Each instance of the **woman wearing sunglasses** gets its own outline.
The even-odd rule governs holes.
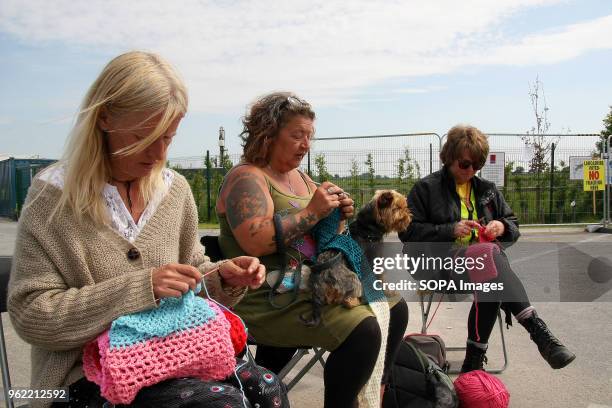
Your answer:
[[[408,229],[399,235],[405,244],[405,252],[410,253],[427,251],[430,256],[464,256],[468,246],[477,243],[483,238],[487,241],[498,241],[501,251],[492,251],[497,276],[489,282],[503,284],[503,291],[477,292],[468,319],[468,336],[466,354],[461,371],[466,372],[484,368],[489,337],[493,329],[500,305],[507,313],[507,323],[512,323],[508,311],[526,328],[544,358],[552,368],[559,369],[571,363],[575,357],[550,331],[531,305],[523,285],[511,268],[503,249],[513,244],[520,236],[517,219],[499,191],[493,183],[476,176],[476,172],[482,168],[488,155],[489,147],[486,136],[475,127],[458,125],[448,131],[447,140],[439,155],[444,168],[418,181],[407,197],[414,218]],[[429,275],[429,279],[469,280],[469,274],[456,271],[440,270],[434,275]]]

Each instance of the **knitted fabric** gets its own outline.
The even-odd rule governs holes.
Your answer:
[[[317,255],[324,251],[332,249],[342,252],[350,267],[358,276],[362,284],[365,298],[368,303],[387,300],[382,290],[378,290],[374,288],[375,275],[374,275],[370,265],[358,243],[348,235],[344,234],[337,234],[338,226],[340,222],[340,211],[336,208],[329,216],[321,220],[313,227],[312,231],[317,243]]]
[[[247,333],[243,321],[236,315],[228,310],[223,310],[224,315],[230,324],[230,335],[232,344],[234,349],[235,355],[239,355],[244,349],[246,345],[247,341]]]
[[[151,269],[163,263],[175,263],[188,264],[198,268],[203,274],[216,267],[205,255],[199,242],[197,209],[188,183],[181,174],[175,173],[173,181],[157,210],[133,243],[129,242],[107,226],[98,226],[91,222],[78,223],[73,212],[62,208],[51,221],[47,218],[61,196],[61,190],[39,179],[33,181],[20,217],[8,294],[8,308],[13,326],[21,338],[32,345],[31,354],[32,366],[30,387],[36,389],[55,389],[72,383],[83,377],[81,367],[83,346],[96,334],[109,327],[117,317],[156,307],[151,281]],[[243,295],[229,296],[222,289],[218,273],[211,273],[205,277],[206,286],[211,298],[227,306],[235,305]],[[31,400],[31,408],[45,408],[52,404],[50,400]],[[137,248],[140,254],[139,259],[131,260],[125,255],[132,248]]]
[[[381,330],[382,338],[380,351],[372,374],[368,382],[361,391],[358,398],[360,408],[377,408],[381,407],[380,394],[380,389],[383,373],[390,314],[387,300],[382,290],[378,290],[374,288],[375,275],[359,244],[348,235],[342,234],[337,234],[338,226],[340,222],[340,209],[335,209],[329,216],[321,220],[313,227],[312,231],[317,243],[317,255],[324,251],[332,249],[342,252],[352,270],[356,272],[361,282],[365,299],[374,313]]]
[[[205,381],[224,379],[232,373],[235,367],[234,348],[230,336],[230,325],[223,312],[213,301],[196,296],[193,291],[189,291],[180,298],[163,298],[158,308],[120,317],[113,322],[110,329],[85,346],[83,354],[83,370],[87,378],[100,386],[102,396],[114,404],[130,404],[141,389],[171,378],[195,377]]]
[[[496,244],[489,242],[479,243],[470,245],[465,252],[465,258],[474,260],[474,263],[467,268],[470,280],[470,282],[487,282],[497,277],[498,273],[495,263],[495,254],[500,254],[500,249]],[[480,258],[482,264],[482,268],[477,267],[476,260]]]

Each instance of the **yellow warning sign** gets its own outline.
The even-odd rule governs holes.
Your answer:
[[[605,189],[605,166],[603,160],[585,160],[583,165],[584,173],[584,191],[597,191]]]

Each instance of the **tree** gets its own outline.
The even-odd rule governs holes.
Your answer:
[[[375,190],[374,189],[375,169],[374,168],[373,157],[371,153],[368,153],[365,164],[367,168],[368,182],[368,184],[371,190]]]
[[[543,87],[543,83],[536,76],[536,81],[533,85],[529,83],[529,94],[532,107],[535,118],[535,124],[522,139],[524,143],[533,149],[533,155],[529,164],[531,172],[538,174],[547,170],[548,166],[548,162],[547,158],[552,148],[553,143],[557,142],[557,138],[552,138],[546,135],[551,125],[548,119],[549,108],[547,104]]]
[[[420,170],[420,166],[416,160],[412,157],[409,148],[405,146],[404,151],[404,160],[406,168],[405,167],[406,173],[406,178],[412,181],[421,177]]]
[[[398,185],[401,192],[402,190],[404,179],[406,182],[406,193],[414,182],[414,181],[420,178],[420,167],[418,163],[411,155],[409,148],[405,146],[404,151],[404,155],[398,159],[397,168]]]
[[[397,171],[398,185],[401,191],[402,181],[405,176],[405,159],[401,156],[398,160],[397,167]]]
[[[546,100],[542,83],[537,76],[534,84],[529,84],[529,94],[533,111],[536,121],[535,126],[532,127],[522,139],[526,145],[532,148],[532,157],[529,164],[530,172],[535,173],[536,189],[536,218],[539,222],[543,222],[544,214],[544,210],[542,205],[542,191],[544,178],[540,175],[547,170],[549,166],[548,161],[548,156],[554,144],[559,139],[546,136],[551,124],[548,120],[549,109]]]
[[[351,161],[351,165],[350,174],[351,179],[350,183],[353,194],[357,193],[358,187],[358,181],[359,169],[357,161],[353,158]]]
[[[230,155],[226,152],[224,152],[223,157],[221,160],[221,166],[219,167],[223,168],[224,171],[223,172],[224,174],[228,172],[233,166],[233,163],[229,156]]]
[[[600,133],[599,139],[596,143],[596,154],[600,154],[604,152],[604,147],[608,141],[608,139],[612,134],[612,106],[610,106],[610,111],[607,116],[603,119],[604,129]]]
[[[191,185],[192,191],[198,212],[198,216],[199,220],[203,220],[207,218],[207,214],[206,213],[207,209],[206,202],[205,178],[203,176],[201,171],[198,171],[193,178]]]
[[[514,161],[508,161],[505,166],[504,169],[504,178],[505,182],[503,188],[502,186],[502,191],[503,195],[507,197],[508,195],[508,186],[510,178],[510,176],[512,173],[514,166]]]
[[[326,166],[326,161],[325,157],[322,153],[318,153],[315,157],[315,165],[317,172],[317,174],[318,182],[323,183],[321,182],[327,181],[332,178],[331,177],[331,176],[328,172]]]

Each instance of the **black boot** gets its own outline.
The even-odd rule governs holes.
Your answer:
[[[554,369],[559,369],[564,367],[571,363],[575,358],[575,354],[566,347],[551,333],[544,321],[540,319],[534,311],[532,316],[523,320],[521,323],[527,330],[530,334],[531,339],[535,342],[542,356],[549,364]]]
[[[466,353],[465,358],[463,364],[461,368],[461,373],[465,373],[470,371],[479,370],[484,370],[484,365],[487,361],[486,353],[486,349],[480,348],[472,344],[468,343],[466,349]]]

